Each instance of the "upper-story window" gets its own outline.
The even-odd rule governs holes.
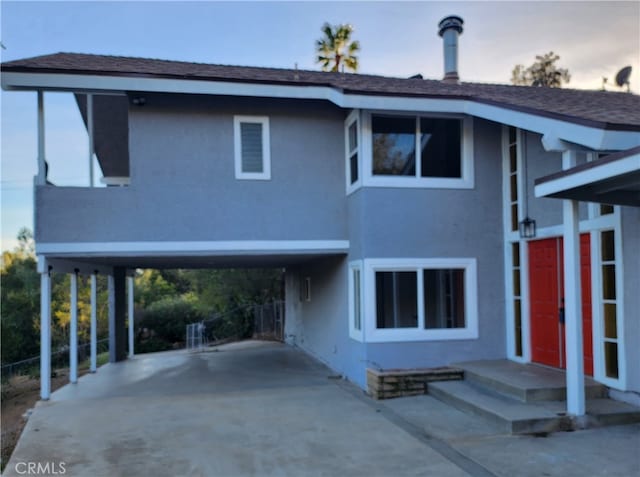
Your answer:
[[[426,118],[387,116],[373,115],[371,120],[373,161],[372,168],[373,175],[386,176],[434,177],[462,179],[462,150],[461,119]]]
[[[350,192],[354,190],[361,184],[360,163],[360,142],[359,138],[360,134],[359,110],[355,110],[347,118],[345,122],[345,149],[346,165],[347,191]]]
[[[362,186],[369,187],[389,187],[470,189],[474,187],[473,132],[473,120],[470,116],[456,115],[430,116],[424,115],[397,115],[354,110],[345,120],[345,135],[347,194]]]
[[[271,176],[269,121],[268,117],[256,116],[234,116],[234,145],[235,175],[236,179],[270,180]]]

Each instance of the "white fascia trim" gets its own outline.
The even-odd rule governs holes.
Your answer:
[[[477,260],[473,258],[386,258],[382,259],[363,259],[364,309],[363,326],[365,330],[365,341],[373,343],[437,341],[479,339],[478,324]],[[423,299],[421,298],[422,280],[420,270],[425,269],[451,269],[462,267],[465,271],[465,311],[466,327],[454,329],[423,329],[421,323],[424,323],[423,312]],[[416,271],[417,275],[419,327],[415,328],[378,329],[376,313],[376,282],[375,275],[376,271]]]
[[[623,174],[640,171],[640,154],[636,154],[631,156],[597,166],[546,182],[540,184],[534,187],[536,198],[544,197],[564,191],[591,184],[600,181],[610,179]]]
[[[204,255],[260,255],[268,253],[288,254],[311,253],[325,254],[334,253],[347,253],[349,249],[349,240],[283,240],[281,241],[191,241],[187,242],[169,241],[107,242],[36,243],[36,253],[44,255],[69,255],[86,254],[102,256],[118,256],[123,255],[150,256],[165,255],[186,256],[195,254]]]
[[[471,100],[422,98],[345,94],[329,86],[308,86],[251,84],[235,82],[150,78],[136,78],[115,76],[4,72],[2,76],[2,88],[6,90],[48,90],[94,92],[102,94],[106,92],[119,93],[126,91],[138,91],[195,94],[201,94],[327,100],[342,108],[391,110],[420,113],[428,112],[447,113],[460,113],[475,116],[543,134],[553,131],[557,138],[598,150],[624,150],[640,145],[640,133],[633,131],[610,131],[482,103]]]

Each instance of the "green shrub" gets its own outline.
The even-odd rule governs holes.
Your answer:
[[[186,325],[192,323],[201,321],[203,318],[203,314],[198,308],[194,300],[191,296],[171,297],[165,298],[152,304],[139,314],[139,327],[149,329],[149,334],[156,339],[164,341],[171,344],[177,342],[181,342],[185,340],[186,332]]]

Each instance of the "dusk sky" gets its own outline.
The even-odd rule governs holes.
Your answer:
[[[341,2],[151,2],[58,2],[4,1],[0,4],[2,49],[1,60],[5,61],[58,52],[73,52],[131,56],[226,64],[312,69],[321,69],[314,61],[314,43],[321,35],[320,28],[324,22],[352,24],[355,29],[354,38],[361,42],[360,73],[406,77],[420,72],[426,78],[440,79],[443,74],[442,43],[437,34],[437,24],[445,15],[456,14],[464,18],[464,31],[460,39],[459,70],[462,81],[509,83],[514,64],[532,64],[535,56],[552,50],[561,56],[559,65],[568,69],[572,76],[569,88],[601,89],[603,77],[608,77],[607,89],[619,91],[613,80],[617,70],[632,65],[631,89],[637,94],[640,90],[640,2],[363,2],[359,1]],[[3,92],[1,96],[1,203],[2,250],[13,248],[19,227],[33,227],[33,177],[36,172],[36,94],[29,92]],[[45,97],[46,129],[46,154],[52,182],[63,185],[86,185],[88,180],[87,135],[71,94],[47,93]]]

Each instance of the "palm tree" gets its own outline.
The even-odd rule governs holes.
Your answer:
[[[347,68],[355,72],[358,67],[358,57],[354,55],[361,49],[358,41],[351,41],[351,35],[353,31],[353,27],[347,24],[332,26],[326,22],[321,29],[324,34],[324,38],[316,41],[316,45],[318,54],[316,62],[321,63],[323,71],[328,71],[337,72],[342,69]]]

